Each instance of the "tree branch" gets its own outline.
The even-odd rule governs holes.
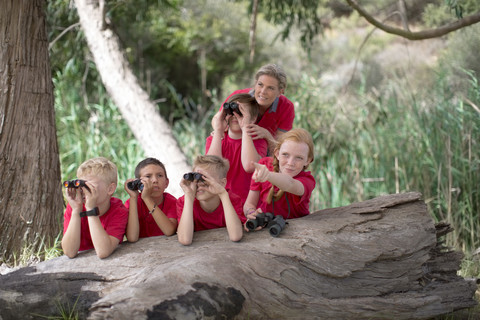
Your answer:
[[[408,30],[405,30],[384,24],[377,20],[369,14],[366,10],[359,6],[355,0],[346,0],[348,4],[371,24],[380,29],[388,33],[400,36],[410,40],[422,40],[440,37],[449,33],[457,30],[480,22],[480,12],[477,13],[443,26],[434,29],[430,29],[416,32],[412,32]]]

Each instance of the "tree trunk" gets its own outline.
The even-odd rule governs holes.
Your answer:
[[[173,135],[170,127],[157,111],[157,108],[149,98],[148,94],[141,88],[136,77],[133,73],[121,47],[119,40],[115,33],[110,28],[102,28],[104,19],[98,0],[74,0],[76,5],[81,24],[89,47],[102,80],[109,94],[120,110],[125,120],[147,155],[157,158],[164,163],[170,178],[170,182],[168,191],[176,196],[183,194],[179,185],[182,174],[191,170],[183,153]]]
[[[92,250],[71,260],[65,256],[0,276],[0,316],[8,318],[14,315],[23,319],[29,319],[33,313],[49,316],[58,315],[58,305],[65,307],[75,305],[80,318],[97,319],[351,319],[420,319],[429,318],[476,305],[475,298],[476,282],[456,276],[462,254],[443,247],[438,238],[450,230],[444,224],[436,228],[418,192],[385,196],[339,208],[323,210],[303,218],[291,220],[276,239],[265,230],[246,234],[239,243],[229,242],[226,229],[219,229],[196,232],[192,246],[185,247],[179,244],[176,236],[147,238],[134,243],[122,244],[112,256],[100,261]]]
[[[45,245],[52,245],[59,232],[60,220],[63,206],[60,179],[60,167],[55,122],[53,88],[48,52],[48,43],[44,10],[45,0],[3,0],[0,13],[0,173],[0,247],[2,257],[0,261],[10,261],[14,255],[27,246],[35,252]]]

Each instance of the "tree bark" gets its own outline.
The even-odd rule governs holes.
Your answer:
[[[183,151],[179,147],[168,124],[157,112],[157,108],[149,98],[148,94],[141,88],[136,77],[133,73],[121,47],[120,42],[116,34],[104,24],[104,19],[98,0],[75,0],[75,4],[88,45],[103,82],[109,94],[120,110],[124,119],[141,145],[147,156],[156,157],[165,164],[170,180],[168,191],[178,197],[183,194],[179,185],[182,174],[191,170]]]
[[[0,224],[2,228],[0,234],[0,251],[2,255],[0,261],[9,261],[23,249],[27,247],[34,252],[41,251],[44,245],[51,246],[59,232],[60,220],[63,206],[60,179],[60,167],[55,122],[53,88],[48,51],[48,43],[44,8],[45,0],[4,0],[0,12],[0,174]]]
[[[462,254],[443,247],[441,237],[449,231],[448,225],[443,224],[436,227],[418,193],[409,193],[385,196],[343,207],[323,210],[303,218],[291,220],[278,237],[273,239],[266,230],[247,233],[239,244],[229,241],[225,229],[196,232],[192,246],[185,247],[179,244],[176,236],[141,239],[136,243],[122,244],[111,257],[99,261],[94,252],[86,252],[74,259],[62,257],[0,276],[0,317],[9,318],[12,314],[27,320],[32,313],[48,316],[59,314],[55,303],[63,306],[74,305],[81,318],[96,319],[329,319],[426,319],[476,305],[475,298],[476,282],[456,276]]]

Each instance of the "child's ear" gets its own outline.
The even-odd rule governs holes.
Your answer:
[[[227,179],[226,178],[222,178],[221,180],[221,184],[224,188],[225,187],[227,183]]]
[[[169,179],[167,177],[166,182],[165,190],[168,186],[169,184]]]
[[[114,193],[116,189],[117,185],[115,183],[111,183],[107,189],[107,192],[109,196],[112,196]]]
[[[279,150],[278,149],[274,151],[274,155],[278,160],[279,158]]]

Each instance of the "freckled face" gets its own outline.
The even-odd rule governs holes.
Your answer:
[[[282,94],[284,91],[279,89],[279,83],[277,79],[273,77],[267,75],[263,75],[258,78],[255,84],[254,91],[255,89],[255,98],[258,104],[265,109],[271,106],[276,98]]]
[[[290,140],[285,140],[282,144],[279,150],[274,154],[279,161],[279,171],[292,177],[294,177],[300,173],[306,165],[307,165],[312,161],[308,158],[309,148],[307,144],[303,142],[298,142]]]

